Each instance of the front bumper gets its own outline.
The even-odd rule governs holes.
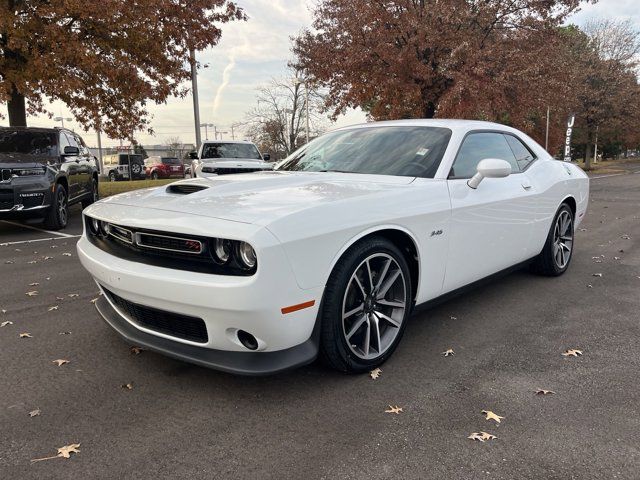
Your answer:
[[[0,183],[0,215],[5,216],[27,215],[33,213],[42,213],[49,207],[51,200],[51,183],[46,175],[41,178],[13,178],[10,183],[4,182]]]
[[[119,318],[118,324],[128,326],[115,328],[128,338],[145,340],[150,348],[154,348],[152,339],[156,340],[161,352],[175,351],[174,356],[215,368],[249,374],[253,372],[240,367],[260,362],[252,360],[235,360],[245,354],[247,359],[265,357],[264,368],[253,367],[254,374],[265,374],[296,366],[313,360],[317,351],[312,337],[324,287],[303,290],[298,286],[287,258],[279,242],[267,230],[251,225],[211,218],[162,211],[164,227],[177,232],[245,239],[255,246],[258,257],[258,269],[254,275],[242,277],[180,270],[126,260],[103,251],[83,236],[77,245],[79,259],[100,287],[129,302],[163,311],[202,319],[206,327],[207,339],[201,342],[188,340],[147,328],[106,300]],[[126,213],[130,227],[150,227],[149,210],[132,207]],[[103,219],[115,221],[114,214],[123,212],[114,206],[98,203],[88,213]],[[256,351],[249,350],[238,339],[238,330],[248,332],[257,339],[258,347]],[[315,300],[314,306],[285,314],[281,312],[284,307],[301,304]],[[221,359],[232,353],[231,366],[225,368]],[[290,350],[296,353],[274,354]],[[285,360],[292,364],[285,368]],[[208,351],[220,353],[203,354]],[[266,358],[278,358],[272,361]]]
[[[171,340],[146,333],[136,328],[119,314],[110,304],[105,296],[101,296],[95,305],[97,310],[104,320],[108,324],[130,343],[152,350],[170,357],[205,367],[240,375],[268,375],[278,373],[305,365],[312,362],[317,356],[318,352],[317,335],[314,335],[302,344],[283,350],[272,352],[236,352],[216,350],[178,343]]]

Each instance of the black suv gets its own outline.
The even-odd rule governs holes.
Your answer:
[[[46,227],[54,230],[64,228],[68,223],[68,205],[81,201],[84,208],[98,199],[98,169],[96,161],[80,137],[75,133],[66,129],[52,128],[0,127],[0,218],[33,217],[44,217]]]

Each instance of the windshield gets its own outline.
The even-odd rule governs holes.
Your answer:
[[[0,153],[17,153],[38,156],[46,156],[51,157],[57,155],[57,144],[55,134],[47,132],[0,130]]]
[[[318,138],[294,152],[275,169],[282,171],[337,171],[351,173],[373,174],[432,178],[435,174],[451,137],[451,130],[444,128],[413,126],[381,126],[350,129],[329,133]]]
[[[167,157],[163,157],[161,158],[161,162],[162,164],[175,165],[180,165],[181,163],[179,159],[177,158]]]
[[[245,159],[253,159],[260,160],[262,159],[255,145],[248,143],[207,143],[203,146],[202,159],[232,158]]]

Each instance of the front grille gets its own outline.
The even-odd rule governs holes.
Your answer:
[[[136,239],[137,245],[141,247],[191,254],[199,254],[203,252],[203,244],[200,240],[184,238],[162,235],[146,233],[138,233]]]
[[[43,205],[44,197],[44,193],[30,193],[28,194],[20,194],[20,203],[22,203],[25,208],[31,208]]]
[[[129,317],[129,319],[141,326],[160,333],[195,342],[204,343],[208,343],[208,336],[205,322],[199,318],[166,311],[142,305],[128,301],[108,290],[102,286],[103,290],[113,304]]]

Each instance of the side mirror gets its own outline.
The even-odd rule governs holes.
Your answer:
[[[70,156],[79,155],[80,152],[78,147],[68,145],[64,147],[64,151],[63,155],[68,156],[66,155]]]
[[[500,159],[488,158],[480,161],[477,166],[477,172],[467,183],[470,188],[476,189],[484,178],[501,178],[509,176],[512,170],[510,165],[507,161]]]
[[[269,153],[265,153],[264,155],[263,153],[263,160],[265,161],[269,161],[270,159],[271,158]]]
[[[194,160],[197,159],[198,159],[198,155],[196,151],[190,151],[188,155],[190,159]]]

